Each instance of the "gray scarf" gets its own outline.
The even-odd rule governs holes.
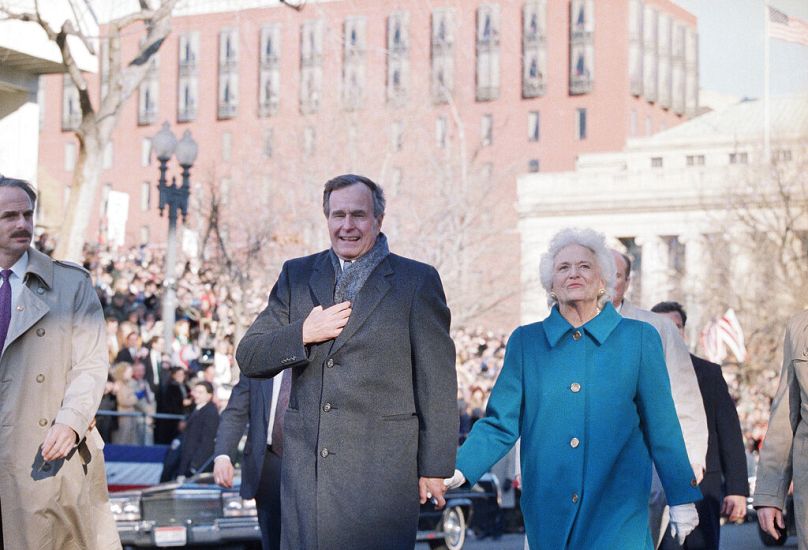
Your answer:
[[[332,249],[329,254],[336,274],[336,282],[334,294],[334,302],[339,303],[347,300],[353,302],[355,298],[372,272],[389,253],[386,236],[381,232],[371,250],[359,258],[346,265],[344,271],[341,267],[339,259]]]

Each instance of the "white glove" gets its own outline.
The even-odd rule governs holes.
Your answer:
[[[456,469],[452,477],[444,479],[444,484],[447,489],[454,489],[460,487],[467,481],[464,475],[460,470]]]
[[[675,506],[671,506],[669,511],[670,517],[671,536],[675,538],[680,546],[684,544],[686,538],[695,528],[699,524],[699,519],[695,504],[690,503]]]

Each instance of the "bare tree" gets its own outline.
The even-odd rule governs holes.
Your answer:
[[[139,9],[125,16],[114,19],[105,24],[104,29],[107,46],[104,53],[108,69],[108,85],[100,98],[94,102],[87,79],[78,66],[73,43],[68,37],[76,37],[86,49],[95,54],[92,38],[79,29],[68,19],[58,29],[51,25],[41,12],[39,1],[34,1],[34,11],[19,11],[0,2],[0,13],[4,18],[37,23],[59,48],[66,73],[78,91],[81,121],[75,132],[79,145],[78,157],[73,174],[70,195],[54,256],[74,260],[80,260],[88,222],[88,215],[99,191],[99,175],[102,168],[104,146],[109,140],[123,106],[146,76],[150,61],[170,33],[171,14],[178,0],[162,0],[157,8],[152,7],[154,0],[139,0]],[[145,30],[145,37],[131,59],[124,59],[121,44],[123,33],[138,25]]]

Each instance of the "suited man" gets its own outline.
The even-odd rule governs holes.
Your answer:
[[[269,298],[269,303],[244,336],[235,355],[243,374],[254,377],[268,377],[292,368],[291,400],[284,417],[284,450],[281,497],[286,504],[282,518],[282,549],[412,549],[415,541],[420,502],[432,496],[443,506],[444,478],[453,474],[457,432],[455,349],[449,334],[450,316],[438,274],[433,267],[389,253],[385,236],[380,233],[385,203],[382,188],[363,176],[345,175],[330,180],[324,187],[323,203],[332,249],[286,262]]]
[[[138,332],[130,332],[125,339],[126,346],[119,351],[115,359],[115,363],[124,362],[132,364],[140,355],[140,348],[138,344]]]
[[[696,503],[699,519],[699,524],[680,547],[672,538],[664,537],[662,547],[666,550],[675,550],[682,547],[686,550],[718,549],[720,540],[720,519],[722,515],[734,522],[745,518],[749,491],[747,470],[743,439],[737,412],[719,365],[710,362],[691,354],[706,414],[709,433],[706,470],[700,486],[704,499]],[[683,338],[687,316],[683,307],[678,302],[661,302],[653,307],[650,311],[669,317]]]
[[[219,425],[219,415],[218,410],[213,402],[213,387],[209,382],[203,381],[195,384],[191,391],[195,404],[195,409],[187,419],[185,429],[183,433],[179,467],[179,474],[186,476],[191,476],[202,470],[214,455],[214,449],[215,435]]]
[[[631,261],[628,256],[613,249],[617,273],[617,278],[613,305],[623,317],[643,321],[652,325],[660,333],[667,368],[670,380],[672,396],[683,434],[689,458],[697,481],[701,482],[706,461],[708,442],[708,433],[706,416],[697,380],[686,344],[670,320],[662,316],[640,308],[623,299],[630,284]],[[667,527],[666,500],[660,480],[654,470],[649,508],[649,524],[654,545],[658,545]]]
[[[761,450],[757,473],[754,501],[761,528],[777,539],[781,536],[775,529],[775,524],[784,528],[783,513],[789,485],[793,481],[794,487],[794,514],[800,550],[808,550],[808,376],[808,311],[804,311],[788,321],[784,342],[783,364],[778,388],[772,403],[768,429]]]
[[[234,472],[233,463],[239,442],[246,428],[250,426],[241,467],[241,478],[240,495],[246,499],[255,498],[262,539],[262,550],[278,550],[280,546],[281,520],[280,486],[282,447],[282,413],[288,406],[290,371],[285,370],[270,379],[252,379],[242,375],[234,387],[226,408],[221,414],[215,445],[214,478],[215,482],[225,487],[232,487]]]
[[[164,340],[162,336],[153,336],[149,341],[149,345],[142,361],[146,369],[146,379],[155,395],[159,395],[161,385],[168,376],[167,368],[163,370],[163,363],[162,358],[164,346]]]
[[[109,506],[104,477],[103,440],[91,425],[102,397],[109,368],[102,308],[88,272],[75,264],[53,260],[31,247],[36,193],[28,182],[0,176],[0,396],[0,504],[0,549],[56,548],[64,550],[120,548]]]

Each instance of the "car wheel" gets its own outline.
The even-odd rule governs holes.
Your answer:
[[[780,539],[775,539],[770,535],[761,529],[758,524],[758,532],[760,539],[764,546],[770,547],[777,546],[782,546],[786,543],[788,536],[787,529],[781,529],[776,524],[775,527],[780,535]]]
[[[445,509],[440,522],[439,529],[444,533],[445,537],[443,540],[430,541],[430,548],[434,550],[459,550],[463,548],[465,541],[467,527],[464,512],[460,506],[453,506]]]

